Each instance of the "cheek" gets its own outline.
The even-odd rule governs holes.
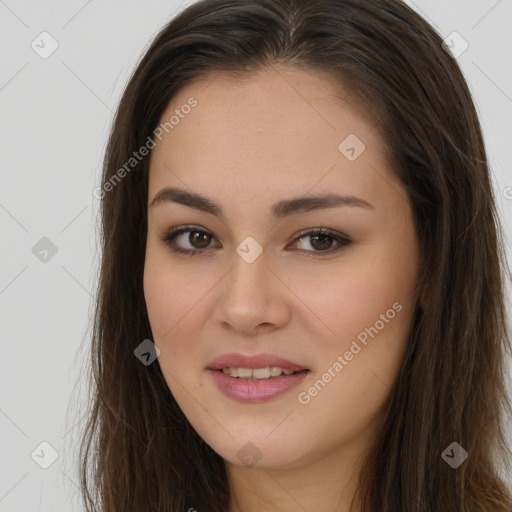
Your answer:
[[[400,364],[408,340],[415,303],[414,288],[417,269],[414,247],[411,243],[411,251],[397,255],[393,244],[380,244],[366,247],[365,257],[361,257],[362,252],[358,251],[357,258],[346,258],[336,270],[324,274],[317,272],[315,277],[302,274],[294,277],[295,290],[308,306],[310,323],[306,329],[315,333],[326,332],[325,336],[316,336],[316,344],[321,363],[318,370],[325,371],[336,362],[338,356],[347,354],[347,366],[342,372],[349,380],[344,384],[366,389],[370,384],[365,379],[376,380],[368,372],[369,367],[385,382],[392,383]]]
[[[149,318],[153,333],[157,339],[164,335],[172,326],[169,313],[178,302],[176,295],[175,285],[171,287],[171,280],[169,275],[150,262],[146,262],[144,273],[144,295]]]
[[[347,258],[334,269],[327,272],[320,271],[316,268],[304,269],[294,275],[287,273],[287,284],[301,300],[297,302],[297,308],[305,310],[302,319],[310,318],[309,330],[317,332],[323,330],[328,338],[331,334],[337,339],[353,336],[363,329],[372,325],[397,302],[405,308],[411,300],[415,274],[403,261],[398,259],[392,254],[376,246],[364,257]]]
[[[200,315],[202,308],[201,300],[212,286],[209,282],[210,276],[207,271],[198,276],[197,267],[195,271],[191,270],[189,265],[180,265],[172,262],[166,251],[159,248],[155,248],[153,243],[149,243],[146,254],[143,282],[144,294],[150,322],[154,336],[163,340],[175,336],[175,331],[182,329],[192,317],[191,315]]]
[[[144,292],[147,310],[153,336],[153,341],[160,351],[157,361],[170,391],[177,400],[181,401],[186,400],[183,389],[192,390],[195,384],[195,376],[192,371],[198,365],[194,358],[195,345],[197,336],[188,336],[185,329],[187,318],[187,312],[192,308],[191,299],[175,271],[158,264],[150,258],[146,260],[144,275]]]
[[[198,279],[198,272],[170,262],[164,251],[156,251],[148,250],[144,269],[143,286],[146,305],[155,345],[160,349],[159,363],[171,390],[176,386],[171,375],[183,385],[192,386],[192,379],[201,365],[198,359],[202,327],[212,313],[208,309],[208,302],[205,297],[216,281],[205,271]]]

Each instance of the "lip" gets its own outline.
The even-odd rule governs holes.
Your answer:
[[[310,372],[309,370],[304,370],[288,376],[281,376],[272,378],[259,380],[251,380],[232,377],[226,374],[221,370],[207,369],[210,375],[221,392],[228,397],[237,401],[254,403],[263,402],[269,400],[285,393],[300,384]]]
[[[264,353],[250,356],[237,353],[228,353],[220,356],[215,359],[209,364],[208,369],[213,370],[222,370],[223,368],[234,367],[249,368],[253,369],[257,368],[274,367],[278,367],[296,372],[310,369],[270,353]]]
[[[220,356],[212,361],[207,369],[218,388],[225,396],[240,402],[249,402],[254,403],[267,401],[284,393],[299,385],[312,370],[299,364],[270,353],[265,353],[254,355],[246,355],[238,353],[228,353]],[[296,372],[299,372],[288,376],[284,375],[267,379],[253,380],[232,377],[223,373],[222,369],[230,367],[254,368],[278,367]]]

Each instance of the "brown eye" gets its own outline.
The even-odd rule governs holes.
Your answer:
[[[189,255],[199,255],[209,246],[213,237],[210,233],[200,230],[194,228],[194,226],[187,226],[173,229],[164,236],[163,241],[170,247],[173,252]]]
[[[203,255],[206,249],[211,248],[210,243],[214,239],[213,235],[194,226],[181,226],[173,229],[165,235],[162,239],[170,248],[173,252],[191,256]],[[304,243],[304,240],[309,239],[309,248],[305,250],[299,249],[297,252],[302,255],[311,256],[320,256],[324,254],[330,254],[352,243],[348,237],[326,229],[321,228],[299,233],[295,240],[295,243],[299,242]]]
[[[313,250],[299,250],[299,253],[311,256],[321,255],[322,253],[329,254],[335,252],[343,247],[351,244],[352,242],[349,238],[343,235],[321,228],[318,230],[312,230],[308,232],[300,234],[297,240],[302,243],[306,238],[310,240],[307,245],[313,248]]]
[[[321,251],[330,249],[332,245],[334,240],[332,236],[326,235],[316,235],[310,237],[311,241],[311,246],[315,248],[316,250],[320,250]]]
[[[201,249],[207,247],[209,244],[210,239],[210,235],[204,232],[196,231],[190,231],[189,233],[188,241],[195,247]]]

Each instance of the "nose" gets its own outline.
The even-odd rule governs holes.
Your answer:
[[[258,258],[251,263],[247,262],[235,252],[232,260],[233,264],[223,283],[218,289],[219,296],[215,303],[214,320],[223,328],[242,335],[249,336],[271,331],[284,326],[289,320],[291,315],[290,310],[289,297],[291,293],[275,270],[271,269],[264,250]]]

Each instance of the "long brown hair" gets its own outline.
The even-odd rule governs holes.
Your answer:
[[[512,414],[504,373],[506,356],[512,354],[505,307],[505,277],[509,277],[481,129],[472,98],[456,60],[442,46],[442,38],[418,14],[398,0],[203,0],[188,7],[162,29],[135,68],[117,109],[105,155],[101,191],[101,227],[102,259],[92,339],[91,406],[80,449],[81,490],[88,511],[120,512],[149,511],[182,512],[191,508],[201,511],[227,512],[230,496],[224,461],[193,429],[172,396],[158,364],[144,365],[133,354],[143,340],[152,338],[143,292],[149,157],[126,166],[133,153],[148,143],[170,99],[185,85],[211,71],[224,71],[239,75],[281,62],[329,75],[357,98],[359,107],[372,115],[387,146],[392,167],[410,197],[421,250],[418,305],[403,364],[392,391],[385,423],[360,475],[360,494],[365,512],[511,512],[512,496],[505,482],[505,470],[510,471],[510,452],[505,433],[506,418]],[[469,454],[467,460],[454,470],[442,455],[455,441]]]

